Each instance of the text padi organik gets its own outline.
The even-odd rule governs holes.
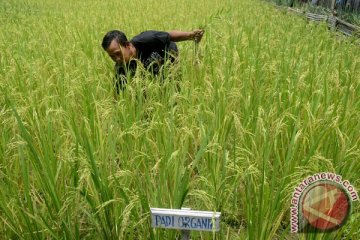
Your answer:
[[[209,230],[211,231],[213,227],[212,219],[210,218],[193,217],[183,216],[175,216],[159,215],[155,215],[155,227],[175,228],[188,229]]]

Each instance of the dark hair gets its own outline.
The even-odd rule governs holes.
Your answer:
[[[113,40],[115,39],[118,43],[122,45],[126,45],[128,42],[126,35],[122,32],[117,30],[113,30],[106,33],[106,34],[103,39],[102,44],[102,48],[105,50],[109,47],[112,41]]]

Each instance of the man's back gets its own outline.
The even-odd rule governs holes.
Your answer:
[[[172,61],[176,60],[173,55],[177,54],[178,50],[175,43],[171,42],[169,33],[160,31],[145,31],[136,36],[130,41],[135,47],[137,51],[137,57],[143,64],[145,68],[149,70],[155,74],[158,74],[159,69],[164,62],[167,57]]]

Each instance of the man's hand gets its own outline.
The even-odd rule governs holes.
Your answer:
[[[201,41],[202,37],[203,37],[204,31],[203,29],[197,29],[191,32],[191,36],[192,40],[193,40],[197,43]]]

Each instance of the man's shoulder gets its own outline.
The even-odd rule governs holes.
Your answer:
[[[142,32],[131,39],[131,42],[145,42],[153,39],[157,39],[166,40],[170,39],[169,33],[167,32],[155,30],[148,30]]]

